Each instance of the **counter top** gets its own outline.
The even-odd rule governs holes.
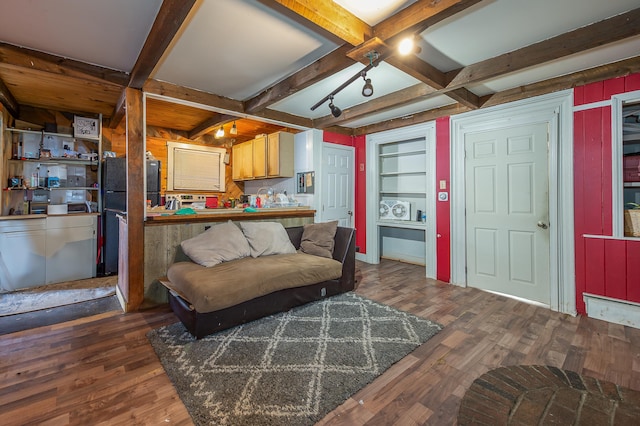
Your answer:
[[[282,208],[263,208],[259,209],[255,212],[244,212],[244,209],[238,208],[198,209],[194,210],[197,214],[185,215],[176,215],[174,211],[161,208],[149,209],[147,212],[146,224],[158,224],[180,222],[195,222],[237,220],[258,220],[291,217],[313,217],[316,212],[308,207],[284,207]]]
[[[18,215],[14,215],[0,216],[0,221],[5,220],[17,220],[40,219],[44,219],[48,217],[56,217],[67,216],[71,217],[78,216],[88,216],[86,215],[96,216],[100,214],[96,212],[88,213],[84,212],[82,213],[78,213],[56,214],[36,214]]]

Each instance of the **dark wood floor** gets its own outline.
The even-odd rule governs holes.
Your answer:
[[[443,324],[445,329],[398,363],[327,416],[320,425],[414,425],[423,424],[454,425],[460,400],[473,380],[488,370],[499,366],[519,364],[552,365],[640,390],[640,330],[582,317],[576,318],[470,288],[466,289],[427,280],[422,267],[384,260],[379,266],[358,263],[363,279],[356,293]],[[130,314],[111,312],[67,322],[0,336],[0,425],[43,424],[72,425],[125,425],[192,424],[189,416],[145,337],[148,330],[177,321],[167,308],[156,309]]]

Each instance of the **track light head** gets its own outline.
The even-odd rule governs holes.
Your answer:
[[[238,131],[237,129],[236,122],[234,121],[232,126],[230,130],[230,134],[233,135],[237,135]]]
[[[224,129],[222,125],[221,125],[219,129],[216,131],[215,136],[218,139],[223,137],[225,133],[224,134]]]
[[[369,79],[365,78],[366,74],[362,76],[365,81],[365,85],[363,87],[362,91],[362,95],[365,97],[369,97],[373,95],[374,91],[373,87],[371,83],[371,79]]]
[[[330,100],[329,107],[333,116],[337,118],[338,117],[342,114],[342,110],[338,107],[333,104],[333,96],[330,96],[329,99]]]

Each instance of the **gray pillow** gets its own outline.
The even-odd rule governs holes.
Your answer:
[[[280,222],[238,222],[241,230],[249,244],[252,257],[267,256],[267,255],[296,253],[296,250],[290,240],[286,230]]]
[[[241,230],[233,222],[229,221],[228,222],[212,226],[210,229],[194,237],[181,242],[181,246],[185,254],[191,258],[194,262],[206,267],[214,266],[220,263],[246,257],[250,255],[250,248],[248,243]]]
[[[303,226],[303,232],[301,240],[300,250],[304,253],[324,257],[333,258],[334,240],[338,224],[338,220],[330,222],[307,224]]]

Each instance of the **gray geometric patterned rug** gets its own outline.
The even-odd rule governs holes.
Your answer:
[[[316,302],[195,340],[180,322],[154,330],[147,336],[196,425],[312,425],[394,364],[441,330],[441,325],[389,307],[351,293],[347,293]]]

